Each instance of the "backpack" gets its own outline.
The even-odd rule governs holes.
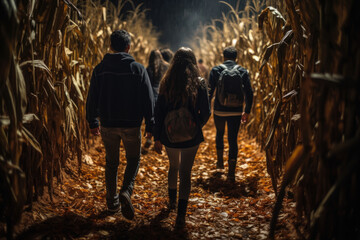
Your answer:
[[[217,97],[221,105],[228,107],[238,107],[242,106],[244,100],[243,85],[242,77],[245,75],[246,71],[238,65],[233,66],[235,67],[229,68],[223,64],[219,65],[224,69],[219,76],[219,80],[217,86]]]
[[[171,111],[166,115],[164,123],[165,125],[165,130],[168,138],[171,143],[178,143],[188,141],[192,139],[196,136],[198,130],[197,125],[193,116],[189,110],[185,107],[183,107]]]

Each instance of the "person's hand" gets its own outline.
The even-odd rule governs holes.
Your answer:
[[[158,139],[156,142],[155,140],[155,144],[154,147],[155,151],[159,154],[162,154],[162,147],[163,147],[160,141]]]
[[[148,132],[145,133],[145,138],[149,138],[148,139],[152,138],[152,133]]]
[[[241,119],[241,123],[243,124],[247,123],[249,114],[244,112],[243,111]]]
[[[91,129],[90,130],[91,134],[93,134],[95,136],[99,136],[100,134],[100,127],[95,128]]]

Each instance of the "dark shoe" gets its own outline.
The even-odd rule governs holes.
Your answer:
[[[146,139],[146,141],[143,146],[141,152],[143,155],[147,154],[152,143],[151,139]]]
[[[178,208],[178,210],[175,224],[175,228],[181,229],[185,227],[186,224],[185,219],[186,212],[188,203],[188,201],[183,199],[179,199]]]
[[[223,149],[217,149],[217,161],[216,168],[219,169],[224,169],[223,158]]]
[[[229,159],[228,164],[228,177],[227,179],[232,182],[235,182],[235,175],[236,163],[236,159]]]
[[[169,208],[170,210],[174,210],[176,207],[177,191],[177,189],[172,189],[168,188],[169,198]]]
[[[108,207],[107,211],[112,214],[117,213],[120,209],[120,204],[116,206],[110,208]]]
[[[179,229],[183,229],[186,225],[185,220],[185,215],[183,216],[179,216],[179,215],[176,217],[175,228]]]
[[[173,210],[176,209],[176,202],[169,202],[169,207],[168,205],[169,210]]]
[[[121,205],[121,211],[123,216],[129,220],[132,220],[134,217],[134,210],[129,194],[126,192],[122,192],[119,194],[119,198]]]
[[[146,139],[146,141],[144,145],[144,148],[148,149],[151,145],[152,144],[152,140],[150,139]]]

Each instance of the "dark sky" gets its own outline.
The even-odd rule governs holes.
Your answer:
[[[148,18],[150,19],[156,27],[158,31],[162,33],[160,37],[160,43],[171,48],[171,49],[175,51],[181,46],[186,46],[186,41],[192,38],[194,32],[200,23],[209,23],[212,19],[221,18],[221,12],[229,12],[229,7],[222,3],[219,3],[219,0],[132,0],[135,5],[143,3],[143,9],[149,9],[147,13]],[[235,7],[237,0],[225,0]],[[240,1],[244,4],[245,1]]]

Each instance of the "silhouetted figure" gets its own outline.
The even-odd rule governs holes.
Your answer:
[[[138,172],[140,160],[141,138],[141,132],[140,128],[143,118],[145,118],[146,128],[146,136],[151,137],[154,121],[153,115],[154,111],[154,99],[150,81],[147,73],[145,67],[135,61],[129,53],[131,39],[129,33],[124,30],[116,30],[111,35],[111,47],[112,53],[107,53],[104,57],[101,63],[96,66],[92,75],[86,106],[86,117],[92,134],[97,135],[101,135],[106,151],[105,179],[106,183],[106,199],[109,212],[115,212],[119,211],[121,203],[121,211],[124,217],[128,219],[133,219],[134,215],[134,211],[131,200],[135,178]],[[120,141],[123,141],[126,154],[126,167],[124,175],[123,184],[119,194],[117,190],[117,181],[119,161]]]
[[[169,62],[168,64],[163,58],[161,54],[160,50],[152,50],[149,57],[148,66],[146,69],[149,76],[153,91],[153,93],[155,101],[156,101],[158,96],[159,88],[160,81],[165,73],[169,66]],[[146,154],[152,143],[151,138],[146,138],[145,144],[143,146],[142,150],[142,154]]]
[[[154,131],[155,149],[160,155],[162,151],[162,145],[164,145],[170,162],[170,166],[168,174],[169,208],[173,210],[176,206],[178,173],[180,175],[180,179],[178,209],[176,221],[176,227],[184,227],[186,211],[191,187],[191,172],[195,157],[197,151],[200,143],[204,140],[202,128],[207,121],[211,114],[207,88],[204,81],[200,76],[196,63],[196,59],[193,51],[189,48],[180,48],[175,54],[168,70],[161,82],[159,96],[155,108],[155,126]]]
[[[203,62],[203,59],[199,59],[198,62],[198,66],[200,73],[200,74],[206,81],[208,84],[209,73],[209,69],[207,65]]]
[[[168,48],[164,48],[166,49],[161,49],[160,51],[162,55],[164,60],[169,63],[170,63],[174,55],[174,53]]]
[[[148,67],[146,69],[150,79],[152,86],[155,100],[156,102],[157,98],[159,90],[159,86],[161,78],[162,78],[169,66],[169,63],[164,60],[159,50],[152,50],[150,54],[148,63]]]
[[[238,151],[237,139],[240,123],[246,123],[252,106],[253,96],[253,92],[250,83],[248,71],[236,64],[237,50],[233,47],[228,47],[223,50],[224,63],[213,68],[210,73],[209,82],[210,88],[209,92],[211,100],[216,88],[216,92],[214,104],[214,119],[216,130],[217,168],[222,169],[224,168],[223,161],[223,155],[224,145],[223,138],[225,129],[225,125],[227,122],[229,148],[228,165],[228,180],[235,181],[235,173]],[[245,111],[243,111],[243,107],[244,97],[245,99]]]

